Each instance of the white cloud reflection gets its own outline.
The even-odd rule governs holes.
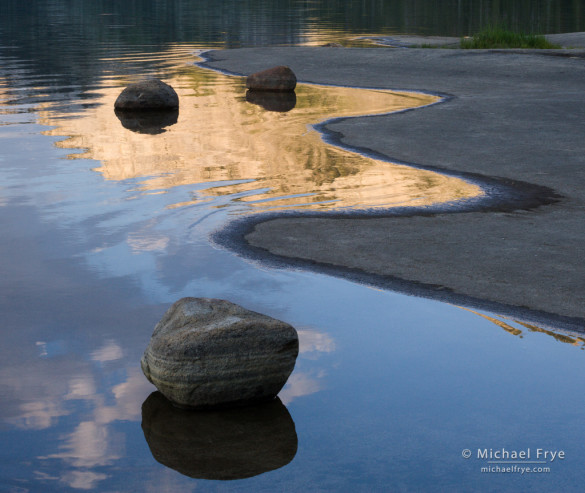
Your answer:
[[[147,251],[165,251],[170,241],[168,237],[164,236],[155,235],[147,233],[131,233],[128,237],[127,241],[134,253],[139,253]]]
[[[334,339],[326,333],[316,331],[314,330],[302,329],[297,331],[299,338],[299,353],[305,358],[311,358],[311,356],[319,357],[318,353],[329,353],[335,351],[336,348]],[[316,353],[314,354],[308,354],[310,353]]]
[[[75,489],[86,490],[97,489],[110,475],[101,468],[114,466],[127,455],[126,434],[113,425],[120,421],[141,421],[141,404],[154,389],[137,366],[127,368],[124,364],[125,351],[116,340],[105,341],[85,359],[71,352],[54,356],[38,356],[34,365],[20,365],[0,373],[0,382],[10,386],[8,394],[4,394],[13,404],[13,408],[5,410],[4,421],[18,428],[35,430],[46,429],[56,425],[60,417],[71,415],[62,424],[72,427],[58,438],[57,449],[36,457],[57,473],[42,479]],[[297,368],[280,394],[281,399],[286,405],[299,397],[315,393],[323,388],[326,374],[315,362],[321,355],[335,351],[335,341],[328,334],[310,329],[300,329],[299,333],[300,351]],[[169,484],[155,483],[165,491],[172,489],[173,479],[172,475],[167,478]],[[110,381],[115,374],[117,382],[104,385],[104,381]],[[76,417],[79,406],[85,410]]]
[[[85,376],[74,377],[69,380],[69,392],[63,397],[65,400],[86,399],[91,399],[96,393],[96,388],[94,380],[91,375],[83,375]]]
[[[52,400],[38,400],[23,403],[20,407],[21,414],[17,417],[7,418],[6,422],[17,428],[32,430],[41,430],[51,427],[59,417],[68,415],[70,413],[64,409],[60,402]]]
[[[322,380],[325,375],[325,372],[321,372],[317,374],[306,373],[302,372],[294,372],[283,389],[279,394],[281,400],[286,406],[296,398],[316,393],[324,387]]]
[[[75,489],[90,490],[95,488],[98,483],[108,477],[106,474],[89,471],[69,471],[60,478],[60,482],[64,483],[70,487]]]
[[[323,389],[325,385],[323,381],[327,373],[322,370],[304,370],[302,361],[297,361],[297,367],[278,396],[286,406],[297,398],[315,393]],[[324,353],[329,353],[334,352],[336,348],[335,341],[329,334],[310,329],[298,329],[299,343],[299,360],[306,360],[315,361]]]
[[[43,458],[52,459],[63,459],[69,465],[78,468],[89,468],[100,466],[110,465],[117,459],[123,457],[123,444],[120,443],[120,436],[113,433],[107,427],[95,421],[88,421],[79,423],[75,430],[71,433],[64,436],[61,447],[63,451],[59,453],[50,455]]]
[[[106,404],[106,395],[90,391],[96,388],[96,384],[91,380],[91,376],[75,377],[70,383],[70,388],[74,390],[68,394],[66,399],[83,399],[89,401],[93,404],[92,419],[79,423],[73,432],[66,434],[62,437],[61,451],[42,458],[49,459],[62,459],[69,465],[74,467],[87,468],[112,464],[116,460],[124,456],[125,443],[123,435],[112,431],[109,425],[116,421],[139,421],[141,417],[141,404],[153,389],[152,385],[147,381],[138,368],[133,368],[128,371],[127,380],[109,389],[114,398],[114,402],[111,406]]]
[[[0,384],[9,383],[13,409],[4,409],[11,414],[4,417],[4,421],[17,428],[35,430],[46,429],[56,425],[59,417],[72,414],[77,406],[73,402],[84,402],[82,407],[90,412],[82,414],[81,421],[69,418],[64,424],[72,423],[74,429],[61,435],[58,444],[58,451],[37,458],[43,461],[58,461],[61,465],[50,468],[59,472],[57,478],[52,475],[44,477],[43,481],[55,481],[74,489],[91,490],[110,476],[95,468],[111,466],[126,455],[126,435],[115,428],[112,424],[118,421],[139,421],[141,417],[141,405],[154,388],[137,367],[121,368],[119,364],[111,367],[113,374],[123,376],[122,381],[112,386],[103,387],[104,375],[103,362],[119,361],[123,354],[121,347],[114,341],[106,341],[101,348],[90,354],[93,364],[74,357],[44,358],[37,360],[38,364],[23,366],[8,373],[0,372]]]
[[[103,347],[91,353],[92,360],[100,362],[104,362],[115,361],[122,358],[124,354],[122,349],[119,345],[112,341],[108,341]]]
[[[25,358],[19,358],[11,365],[0,369],[0,384],[2,403],[0,407],[0,419],[11,426],[21,429],[34,430],[41,430],[54,426],[59,417],[70,415],[70,410],[66,407],[62,398],[68,391],[68,383],[63,377],[64,372],[75,373],[75,365],[71,365],[66,361],[61,361],[59,365],[54,364],[54,360],[48,359],[40,359],[33,365]]]

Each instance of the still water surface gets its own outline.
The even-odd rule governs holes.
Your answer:
[[[585,338],[493,315],[379,290],[313,273],[268,269],[211,246],[207,236],[232,218],[268,208],[318,208],[421,205],[476,196],[478,187],[452,178],[375,161],[324,144],[311,125],[334,116],[384,112],[432,103],[433,96],[302,85],[297,91],[294,109],[274,113],[247,99],[241,80],[194,67],[195,51],[207,46],[202,38],[161,45],[153,28],[134,44],[127,39],[133,30],[102,19],[92,10],[74,13],[106,41],[92,46],[82,34],[60,40],[64,53],[43,57],[22,47],[42,33],[4,37],[0,53],[0,262],[0,313],[0,491],[452,491],[456,490],[519,491],[582,490]],[[302,349],[294,372],[275,405],[240,412],[192,415],[169,407],[140,373],[139,361],[154,326],[171,303],[184,295],[224,298],[292,323],[298,330]],[[181,97],[181,109],[175,121],[152,123],[117,118],[111,105],[123,86],[145,75],[157,75],[174,84]],[[550,467],[550,474],[482,473],[477,449],[519,450],[564,450],[566,459],[536,466]],[[56,8],[65,2],[42,2],[66,26],[72,21]],[[122,41],[108,37],[113,25],[120,26]],[[292,16],[290,31],[295,32],[298,17]],[[464,448],[473,451],[471,459],[462,458]],[[137,17],[128,16],[123,21],[134,26]],[[78,54],[86,49],[95,59]]]
[[[139,183],[138,192],[165,193],[172,187],[199,184],[191,200],[167,206],[175,207],[197,204],[213,209],[229,205],[231,214],[291,207],[321,210],[349,208],[375,208],[397,206],[423,206],[478,197],[483,193],[478,186],[436,173],[376,160],[323,143],[320,134],[311,126],[327,119],[369,114],[382,114],[429,105],[439,101],[439,97],[422,94],[300,84],[294,94],[267,94],[246,92],[243,78],[233,77],[194,67],[192,55],[168,82],[177,90],[182,103],[179,113],[145,115],[112,111],[113,104],[121,90],[120,81],[103,81],[116,84],[112,87],[100,88],[96,106],[72,119],[52,110],[50,104],[42,105],[40,124],[57,127],[44,134],[68,137],[57,146],[76,150],[67,157],[99,161],[101,166],[94,168],[107,180],[135,179]],[[167,60],[175,57],[179,63],[183,48],[179,53],[168,52],[161,54]]]

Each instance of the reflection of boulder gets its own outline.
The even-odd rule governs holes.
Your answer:
[[[235,406],[273,399],[281,390],[294,368],[299,349],[298,336],[295,329],[287,323],[250,310],[225,300],[205,298],[183,298],[172,305],[155,328],[149,344],[141,360],[141,366],[144,374],[166,397],[179,407],[204,408]]]
[[[246,80],[246,88],[251,90],[266,91],[277,91],[281,92],[294,91],[297,81],[297,79],[293,71],[288,66],[278,66],[249,75]]]
[[[159,134],[165,132],[164,128],[177,123],[179,113],[177,109],[172,110],[144,111],[122,110],[116,109],[115,112],[123,127],[132,131],[145,134]]]
[[[177,94],[171,86],[158,79],[148,79],[131,84],[125,88],[115,101],[114,106],[117,109],[134,110],[148,110],[177,109],[179,106],[179,99]]]
[[[269,111],[282,112],[286,112],[292,110],[296,104],[296,96],[295,92],[279,92],[257,91],[251,91],[249,89],[246,93],[246,100],[250,103],[258,105]]]
[[[142,405],[142,428],[153,457],[162,464],[190,477],[204,479],[229,480],[247,478],[285,466],[294,458],[297,448],[297,437],[294,423],[286,408],[278,398],[269,402],[243,408],[214,411],[190,411],[176,408],[159,392],[153,392]]]

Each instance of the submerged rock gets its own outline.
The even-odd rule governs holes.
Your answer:
[[[278,398],[268,402],[241,408],[216,411],[202,411],[195,413],[177,408],[158,392],[153,392],[142,405],[142,427],[146,441],[154,458],[162,464],[192,478],[215,480],[231,480],[249,478],[284,466],[293,460],[297,451],[298,441],[294,422],[286,408]]]
[[[255,91],[268,91],[287,92],[294,91],[297,82],[297,78],[291,69],[286,66],[278,66],[263,71],[252,74],[246,78],[246,88]]]
[[[151,340],[141,360],[141,366],[145,375],[161,393],[177,406],[198,409],[237,406],[274,398],[285,384],[294,367],[299,348],[297,331],[289,324],[249,310],[225,300],[202,298],[183,298],[174,304],[155,327]]]
[[[152,110],[175,109],[179,108],[179,99],[177,94],[171,86],[158,79],[149,79],[128,85],[118,97],[114,104],[114,108],[122,110]]]

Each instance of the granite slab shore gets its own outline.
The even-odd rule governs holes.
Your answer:
[[[302,82],[433,92],[446,97],[443,103],[403,113],[345,119],[326,125],[329,131],[336,132],[343,144],[380,153],[398,161],[438,170],[466,174],[482,181],[509,184],[521,195],[523,190],[532,190],[532,196],[542,194],[542,202],[514,200],[512,192],[479,209],[384,217],[357,214],[353,217],[310,216],[255,218],[219,237],[245,255],[277,264],[313,269],[418,295],[496,311],[575,330],[585,330],[585,52],[580,48],[557,50],[494,50],[279,47],[215,51],[208,53],[208,67],[245,75],[276,65],[289,65]],[[583,33],[573,33],[566,44],[573,46],[585,38]]]

